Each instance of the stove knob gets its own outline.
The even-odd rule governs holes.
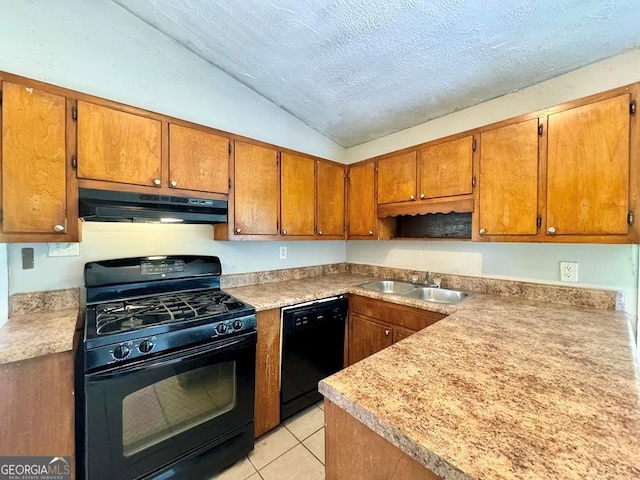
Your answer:
[[[128,347],[124,345],[120,345],[114,349],[113,354],[114,358],[118,359],[120,360],[125,358],[129,355],[130,351],[129,347]]]
[[[141,353],[148,353],[153,349],[154,345],[151,341],[147,340],[143,340],[140,344],[138,348]]]
[[[243,325],[242,321],[238,320],[235,320],[233,323],[233,328],[236,330],[242,329]]]
[[[219,334],[223,334],[227,331],[227,327],[224,323],[220,323],[216,328],[216,330]]]

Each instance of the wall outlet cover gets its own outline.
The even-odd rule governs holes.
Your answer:
[[[578,283],[578,262],[560,261],[560,281],[565,282]]]
[[[279,258],[282,259],[286,259],[287,257],[287,247],[285,246],[280,246],[279,249]]]
[[[48,243],[48,257],[60,257],[79,256],[79,243]]]

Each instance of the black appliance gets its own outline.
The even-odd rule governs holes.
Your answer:
[[[342,296],[338,296],[288,307],[282,308],[283,336],[281,378],[281,421],[321,400],[322,396],[318,391],[318,382],[344,368],[344,354],[345,327],[348,308],[348,300]]]
[[[154,194],[144,194],[94,189],[79,188],[79,217],[85,221],[120,222],[165,223],[182,223],[205,224],[223,223],[227,222],[227,214],[228,202],[224,200],[190,197],[173,196]]]
[[[84,269],[86,292],[86,309],[83,346],[78,351],[76,367],[76,433],[78,478],[90,480],[133,479],[206,479],[241,458],[253,449],[256,333],[255,309],[220,290],[221,265],[217,256],[159,256],[121,259],[87,263]]]

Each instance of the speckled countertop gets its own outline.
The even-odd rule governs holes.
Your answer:
[[[479,294],[454,310],[449,317],[321,382],[320,391],[329,399],[444,479],[640,479],[640,386],[629,322],[624,313]]]

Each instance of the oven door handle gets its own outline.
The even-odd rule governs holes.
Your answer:
[[[108,370],[95,373],[89,373],[88,376],[95,378],[106,378],[135,372],[144,369],[150,369],[163,367],[189,360],[204,354],[210,354],[220,350],[233,351],[247,346],[256,345],[257,333],[253,330],[235,337],[214,342],[163,356],[150,359],[146,359],[124,366],[115,365]]]

